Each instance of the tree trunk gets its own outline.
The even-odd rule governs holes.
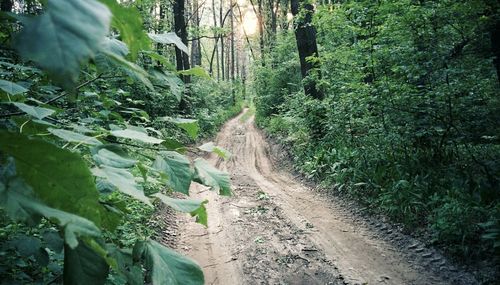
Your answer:
[[[174,28],[176,33],[181,39],[184,44],[188,45],[187,36],[187,32],[185,18],[185,6],[184,0],[175,0],[173,8],[174,16]],[[190,68],[189,60],[189,56],[185,53],[176,47],[175,49],[176,57],[176,70],[186,70]],[[184,99],[188,96],[183,96],[179,105],[180,111],[185,114],[191,113],[188,102]],[[190,83],[190,76],[186,75],[181,75],[181,78],[185,84]],[[185,95],[187,95],[189,89],[185,87]]]
[[[224,36],[222,35],[220,35],[220,46],[221,50],[220,55],[221,78],[224,82],[225,78],[225,74],[224,53],[225,49],[224,40]],[[223,0],[220,0],[219,19],[221,29],[225,28],[224,27],[223,12]]]
[[[213,66],[214,54],[215,56],[216,61],[216,65],[217,81],[221,80],[220,79],[219,64],[219,60],[218,39],[217,34],[218,33],[214,32],[214,47],[210,61],[209,66],[209,71],[213,76]],[[217,27],[217,18],[215,6],[215,0],[212,0],[212,10],[214,25],[214,27]]]
[[[234,9],[233,0],[231,0],[230,6],[231,4],[230,10],[231,10],[230,14],[231,38],[231,44],[230,48],[231,58],[230,77],[232,81],[233,80],[235,79],[235,47],[234,40],[235,42],[234,29]]]
[[[201,64],[201,45],[200,40],[196,38],[192,41],[191,46],[191,62],[193,66],[197,65],[200,66]],[[200,20],[199,9],[198,0],[193,0],[193,6],[192,4],[193,14],[193,20],[194,26],[197,31],[198,34],[199,32],[199,26]]]
[[[173,9],[174,11],[174,28],[176,33],[181,39],[184,44],[188,45],[187,36],[187,31],[186,27],[185,16],[184,17],[185,11],[184,0],[175,0]],[[176,47],[176,64],[177,70],[186,70],[190,68],[189,59],[188,55]],[[183,81],[186,83],[190,82],[190,76],[182,76]]]
[[[258,2],[258,15],[257,15],[259,27],[259,41],[261,56],[261,60],[262,66],[265,66],[265,53],[264,48],[265,50],[264,37],[263,17],[262,5],[262,1],[264,0],[257,0]]]
[[[296,40],[300,61],[302,78],[306,78],[312,69],[316,69],[320,76],[319,64],[317,61],[311,62],[306,60],[310,56],[318,57],[318,52],[316,40],[316,30],[312,23],[312,18],[314,11],[314,7],[310,4],[304,2],[304,0],[291,0],[291,10],[294,17],[294,24]],[[305,94],[320,100],[324,97],[323,93],[319,90],[317,88],[314,80],[307,80],[304,84],[304,88]],[[299,17],[299,12],[303,12],[301,14]]]

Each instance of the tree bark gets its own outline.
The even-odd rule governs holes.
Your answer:
[[[220,46],[221,50],[220,55],[221,78],[224,82],[225,78],[225,62],[224,53],[225,49],[224,38],[223,36],[220,36]],[[219,18],[220,26],[223,30],[224,26],[223,13],[223,0],[220,0]]]
[[[200,66],[201,64],[201,45],[200,40],[197,38],[191,42],[191,62],[193,66],[197,65]],[[192,2],[193,16],[193,20],[194,26],[197,31],[199,31],[199,25],[200,21],[199,8],[198,0],[193,0]]]
[[[317,76],[321,76],[319,68],[320,68],[319,63],[316,61],[312,62],[305,59],[312,56],[316,57],[318,56],[318,52],[316,40],[316,30],[312,23],[312,18],[314,11],[314,7],[310,4],[303,1],[305,0],[291,0],[291,10],[294,17],[294,24],[296,41],[300,60],[302,78],[307,77],[313,69],[320,74]],[[305,94],[317,99],[322,100],[324,96],[322,92],[316,88],[316,83],[312,80],[307,80],[304,84],[304,88]]]
[[[175,0],[173,7],[174,21],[174,28],[176,33],[181,39],[184,44],[188,45],[187,37],[187,33],[185,17],[185,4],[184,0]],[[178,48],[176,46],[175,50],[176,56],[176,70],[186,70],[190,68],[189,60],[189,56]],[[185,98],[188,96],[182,96],[179,106],[181,113],[190,114],[191,112],[189,105]],[[190,83],[190,76],[186,75],[181,75],[181,78],[185,84]],[[185,87],[185,94],[183,95],[188,95],[189,89]]]
[[[174,28],[177,34],[181,39],[184,44],[188,45],[187,36],[187,32],[185,20],[185,9],[184,0],[176,0],[173,7],[174,13]],[[186,70],[190,68],[189,59],[188,55],[176,47],[175,52],[176,50],[176,66],[177,70]],[[182,76],[183,81],[186,83],[190,82],[190,76]]]

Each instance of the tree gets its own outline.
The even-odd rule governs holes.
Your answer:
[[[311,61],[309,57],[318,57],[318,50],[316,40],[316,30],[312,23],[312,19],[314,11],[312,4],[304,2],[304,0],[291,0],[291,10],[294,17],[294,25],[297,47],[299,54],[302,78],[306,78],[314,69],[320,78],[320,64],[316,61]],[[312,80],[307,80],[304,84],[304,90],[307,95],[320,100],[324,97],[323,93],[316,87],[316,83]]]

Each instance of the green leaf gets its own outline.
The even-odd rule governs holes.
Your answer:
[[[15,95],[27,92],[29,90],[22,86],[10,81],[2,80],[0,78],[0,89],[11,95]]]
[[[19,221],[26,221],[33,223],[39,221],[38,217],[43,216],[55,222],[64,229],[64,235],[66,243],[73,248],[78,245],[77,237],[89,236],[98,237],[101,233],[94,223],[82,217],[58,210],[47,206],[41,203],[32,196],[32,188],[25,183],[15,172],[16,171],[12,157],[7,163],[0,168],[0,206],[4,209],[6,214],[14,220]]]
[[[163,140],[152,137],[147,134],[146,133],[131,129],[127,129],[123,130],[114,130],[110,132],[112,135],[117,137],[135,140],[138,141],[145,143],[155,144],[159,144],[163,142]]]
[[[104,146],[98,147],[92,150],[93,154],[93,158],[98,166],[103,165],[109,166],[117,168],[130,168],[134,166],[138,161],[130,158],[127,154],[121,147],[114,145],[106,145]]]
[[[99,0],[103,3],[110,9],[113,15],[112,18],[112,26],[117,29],[120,33],[121,40],[127,44],[130,49],[130,53],[132,60],[136,59],[139,51],[150,49],[151,43],[147,35],[144,31],[142,20],[140,13],[135,7],[125,7],[121,5],[114,0]]]
[[[227,160],[231,155],[228,151],[221,147],[215,146],[213,142],[208,142],[198,147],[199,149],[203,151],[216,153],[218,155],[224,159]]]
[[[127,282],[126,284],[135,285],[144,285],[144,276],[142,268],[140,263],[135,262],[133,259],[132,252],[128,249],[121,249],[117,247],[112,244],[107,244],[106,249],[110,257],[116,261],[116,268],[113,267],[117,272],[126,278]]]
[[[129,49],[125,43],[119,40],[110,38],[107,37],[103,42],[103,49],[107,52],[112,53],[118,56],[125,57],[130,53]]]
[[[103,165],[97,168],[93,168],[92,171],[94,175],[99,177],[104,178],[116,187],[120,191],[137,199],[151,206],[152,205],[148,197],[145,196],[142,187],[135,182],[135,177],[128,171],[124,169],[118,168]]]
[[[17,237],[15,239],[11,241],[11,245],[13,245],[22,257],[29,257],[36,254],[38,250],[39,250],[41,246],[41,242],[40,239],[30,236],[23,235],[19,236],[15,236]]]
[[[171,73],[167,73],[157,72],[156,71],[152,73],[156,80],[158,85],[168,86],[173,95],[176,96],[177,100],[180,101],[185,88],[183,81],[177,76]]]
[[[94,0],[49,0],[44,12],[40,15],[33,17],[20,17],[24,27],[17,37],[14,45],[24,59],[33,61],[50,73],[64,85],[68,82],[75,83],[80,72],[80,64],[93,57],[100,48],[109,30],[109,23],[112,15],[105,6]]]
[[[198,158],[194,161],[195,173],[194,177],[194,181],[198,182],[210,187],[214,190],[219,192],[219,194],[226,196],[230,196],[231,194],[230,178],[228,174],[224,172],[220,171],[209,164],[206,160]]]
[[[169,150],[173,150],[178,152],[183,153],[185,152],[185,148],[183,144],[180,142],[174,139],[166,138],[164,142],[162,142],[162,145]]]
[[[156,60],[161,63],[163,67],[170,71],[176,71],[176,69],[175,65],[172,64],[168,58],[159,54],[155,52],[149,51],[143,51],[142,53],[147,56],[154,60]]]
[[[43,204],[32,204],[31,206],[33,210],[46,217],[49,219],[57,221],[57,224],[64,228],[64,235],[65,241],[71,248],[75,248],[79,244],[78,237],[100,237],[101,235],[100,229],[96,227],[95,224],[88,220],[79,216],[75,215],[42,205]]]
[[[55,111],[50,109],[39,107],[31,106],[23,103],[13,102],[12,104],[14,105],[22,111],[31,116],[36,118],[40,120],[53,114]]]
[[[166,174],[168,178],[167,183],[174,191],[183,193],[188,195],[191,182],[192,174],[189,161],[186,157],[176,152],[172,151],[163,151],[159,152],[157,157],[153,164],[153,168],[154,168],[162,173]]]
[[[198,121],[194,119],[175,118],[167,117],[163,117],[162,119],[169,121],[175,124],[186,131],[191,138],[195,139],[197,136],[199,129]]]
[[[147,262],[146,264],[148,269],[151,270],[152,276],[152,285],[159,285],[170,284],[181,285],[204,285],[204,278],[202,270],[196,262],[183,256],[169,248],[164,246],[153,240],[148,240],[144,245],[144,252]]]
[[[47,245],[47,247],[56,252],[61,252],[63,248],[64,242],[63,240],[57,231],[49,229],[47,229],[42,232],[43,239],[44,241]]]
[[[49,206],[55,208],[84,217],[99,225],[106,215],[106,211],[99,201],[99,195],[94,182],[94,177],[89,170],[87,165],[80,155],[58,147],[43,140],[37,139],[30,139],[23,135],[4,131],[0,131],[0,152],[15,158],[18,175],[32,187],[37,197]]]
[[[152,84],[148,78],[149,74],[143,69],[139,66],[112,52],[104,51],[102,52],[110,59],[112,63],[121,68],[131,77],[141,82],[147,87],[152,90],[155,90]]]
[[[206,226],[207,226],[207,214],[205,204],[208,203],[208,200],[199,200],[181,199],[177,199],[171,198],[160,193],[157,193],[152,196],[159,198],[162,202],[176,210],[182,212],[187,213],[191,213],[191,216],[196,216],[197,222]]]
[[[109,267],[104,258],[103,258],[90,247],[83,242],[80,242],[76,248],[65,247],[64,270],[63,278],[65,284],[85,285],[90,284],[105,284],[105,282],[109,273]]]
[[[177,36],[174,32],[167,32],[169,33],[158,34],[148,33],[149,36],[154,42],[162,44],[173,44],[182,51],[186,53],[186,54],[190,54],[189,53],[187,46],[182,42],[181,38]]]
[[[102,145],[102,142],[93,137],[87,136],[82,134],[67,130],[60,129],[48,128],[48,131],[54,135],[66,141],[71,142],[79,143],[89,145]]]
[[[178,71],[179,74],[186,75],[190,75],[199,77],[207,79],[211,79],[211,78],[208,74],[205,69],[199,66],[195,66],[195,67],[185,70]]]

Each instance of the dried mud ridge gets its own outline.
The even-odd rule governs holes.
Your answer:
[[[365,218],[352,212],[344,203],[310,189],[278,166],[273,165],[269,152],[269,146],[253,124],[253,116],[243,123],[241,115],[226,123],[215,141],[234,155],[226,162],[212,155],[208,160],[231,174],[234,196],[222,197],[198,184],[193,185],[191,191],[193,197],[208,199],[209,224],[208,229],[187,219],[179,224],[177,249],[196,260],[204,270],[206,284],[423,284],[478,284],[471,275],[450,265],[442,255],[407,236],[383,222]]]

